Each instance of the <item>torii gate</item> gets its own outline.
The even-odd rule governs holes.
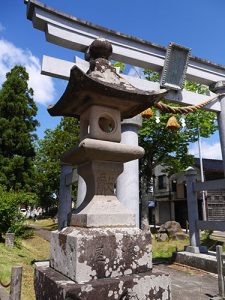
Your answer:
[[[132,65],[152,70],[161,73],[164,66],[167,48],[136,38],[119,33],[70,16],[47,6],[35,0],[23,0],[27,5],[27,18],[31,20],[35,28],[45,32],[46,39],[47,41],[69,49],[87,53],[88,47],[95,38],[102,37],[110,41],[113,47],[112,59]],[[171,90],[166,94],[165,99],[171,101],[192,105],[206,101],[217,93],[221,94],[225,92],[225,67],[197,57],[190,57],[186,72],[186,78],[197,82],[209,86],[210,90],[207,95],[202,95],[184,90]],[[75,63],[48,56],[43,56],[42,70],[42,74],[48,75],[54,77],[68,80],[71,68],[76,64],[83,70],[88,70],[89,62],[77,58]],[[122,191],[118,180],[118,194],[122,193],[121,201],[126,205],[133,207],[133,211],[137,213],[139,204],[137,162],[128,169],[129,176],[133,176],[132,192],[127,188]],[[224,164],[224,173],[225,171],[225,96],[221,96],[203,108],[217,112],[222,153]],[[123,75],[133,86],[145,90],[158,90],[160,87],[160,83],[152,82],[142,79],[135,78]],[[131,140],[134,134],[137,134],[137,129],[140,125],[140,120],[128,120],[124,125],[122,139],[125,144],[130,133]],[[62,177],[66,178],[70,177],[71,168],[67,169]],[[126,166],[125,171],[120,180],[127,180]],[[64,186],[69,194],[69,187]],[[137,144],[137,138],[132,141]],[[133,129],[129,126],[133,125]]]

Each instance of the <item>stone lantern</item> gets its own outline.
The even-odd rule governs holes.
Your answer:
[[[97,39],[89,46],[90,68],[86,74],[76,66],[72,68],[68,85],[63,95],[55,105],[48,108],[49,113],[53,116],[68,116],[80,118],[80,144],[64,153],[61,159],[63,163],[77,166],[78,174],[85,180],[87,187],[86,197],[80,207],[71,213],[69,226],[60,231],[53,232],[51,242],[50,266],[41,264],[36,266],[35,286],[37,299],[89,299],[93,300],[114,299],[170,299],[170,281],[168,275],[152,273],[151,234],[136,227],[135,215],[120,203],[115,194],[115,184],[117,177],[123,172],[123,163],[142,157],[144,153],[143,147],[121,144],[121,120],[133,117],[146,109],[162,97],[166,90],[152,91],[148,92],[137,89],[122,78],[108,60],[113,51],[110,43],[103,39]],[[49,290],[48,285],[55,288]]]

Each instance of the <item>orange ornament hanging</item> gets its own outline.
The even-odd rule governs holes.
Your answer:
[[[167,123],[166,128],[174,130],[176,130],[180,128],[180,125],[177,120],[175,116],[171,116],[168,120]]]
[[[151,108],[149,108],[147,109],[142,112],[141,111],[141,115],[143,118],[147,118],[148,119],[152,117],[153,116],[153,112]]]

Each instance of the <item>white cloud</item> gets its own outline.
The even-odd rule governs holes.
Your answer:
[[[216,159],[222,159],[221,148],[220,144],[221,143],[217,142],[213,144],[208,143],[204,141],[202,141],[201,144],[202,152],[202,156],[203,158]],[[195,157],[199,157],[199,153],[198,144],[197,142],[190,146],[189,153],[195,156]]]
[[[35,102],[45,105],[51,102],[53,102],[55,94],[55,89],[54,84],[52,78],[45,76],[40,74],[41,68],[40,60],[32,54],[29,50],[25,50],[17,47],[13,44],[4,39],[0,39],[0,85],[5,81],[5,77],[6,73],[10,71],[11,68],[17,64],[24,66],[29,74],[29,86],[33,88],[34,92],[34,98]]]

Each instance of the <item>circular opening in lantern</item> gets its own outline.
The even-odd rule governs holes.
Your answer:
[[[115,127],[116,127],[115,122],[111,117],[107,116],[102,116],[101,118],[100,116],[98,123],[101,130],[106,133],[112,133],[114,131]]]

